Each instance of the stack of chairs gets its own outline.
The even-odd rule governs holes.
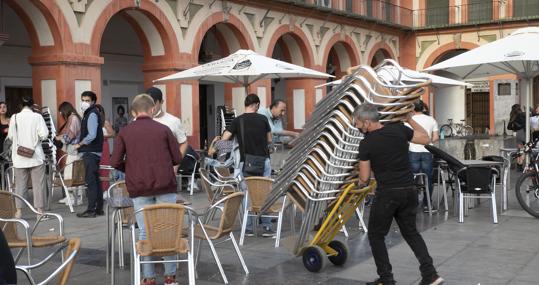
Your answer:
[[[56,128],[52,119],[52,114],[49,107],[41,107],[41,114],[44,119],[48,129],[49,130],[49,134],[46,140],[42,141],[42,147],[47,160],[53,164],[55,163],[56,159],[56,147],[53,143],[54,138],[57,134],[56,132]]]
[[[217,106],[216,127],[216,135],[220,135],[231,123],[232,121],[236,116],[236,111],[232,108],[222,105],[224,106]]]
[[[395,61],[387,60],[374,69],[368,66],[360,66],[351,68],[348,75],[342,79],[340,84],[335,86],[330,93],[318,103],[299,138],[297,143],[291,151],[286,164],[273,184],[273,188],[262,209],[262,213],[270,208],[280,196],[287,195],[303,213],[302,225],[295,241],[294,254],[299,255],[306,243],[312,228],[324,218],[324,214],[347,185],[358,181],[358,166],[359,144],[363,137],[360,131],[354,126],[352,114],[356,107],[366,102],[372,103],[378,107],[382,123],[401,121],[413,108],[413,102],[419,98],[430,83],[427,78],[418,78],[414,84],[406,84],[401,81],[403,70]],[[394,78],[382,77],[376,72],[382,72],[388,68],[396,70]]]

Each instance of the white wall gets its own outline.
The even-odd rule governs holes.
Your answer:
[[[441,88],[434,91],[434,116],[440,126],[447,123],[448,118],[452,118],[454,123],[455,122],[459,123],[461,119],[465,119],[465,91],[464,87],[448,87],[444,88]]]

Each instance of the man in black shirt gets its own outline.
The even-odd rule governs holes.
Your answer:
[[[359,150],[360,164],[360,182],[365,184],[369,181],[372,171],[378,184],[374,201],[371,207],[369,218],[369,229],[368,236],[379,279],[366,284],[371,285],[395,285],[395,282],[384,239],[390,228],[394,217],[403,237],[412,249],[420,264],[420,269],[422,277],[421,285],[429,284],[433,285],[442,284],[443,280],[437,273],[424,241],[416,227],[416,216],[418,203],[417,192],[413,186],[413,177],[408,156],[408,142],[420,144],[425,144],[430,141],[426,131],[409,116],[407,120],[413,130],[400,123],[393,123],[382,125],[379,121],[379,114],[375,105],[369,104],[359,105],[353,114],[355,125],[365,134],[365,138],[361,141]]]
[[[257,113],[260,105],[260,98],[255,94],[248,94],[244,100],[245,112],[233,120],[222,136],[222,140],[228,140],[235,136],[239,144],[241,160],[240,158],[239,170],[243,170],[246,154],[262,157],[266,157],[264,168],[262,175],[266,177],[271,176],[271,167],[268,146],[272,143],[271,128],[265,116]],[[268,237],[274,235],[271,222],[271,218],[267,217],[261,217],[261,224],[264,229],[263,236]],[[246,235],[250,236],[253,235],[252,230],[252,219],[248,219]]]

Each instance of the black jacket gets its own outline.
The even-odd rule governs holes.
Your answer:
[[[99,112],[95,105],[91,105],[84,113],[83,118],[81,124],[81,139],[84,139],[88,134],[88,119],[91,113],[96,114],[98,119],[98,125],[95,139],[87,145],[83,145],[77,150],[80,152],[102,152],[103,148],[103,143],[104,139],[102,127],[99,127],[103,125],[103,122]]]

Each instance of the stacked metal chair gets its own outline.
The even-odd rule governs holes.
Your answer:
[[[231,123],[232,121],[236,116],[236,111],[232,108],[222,105],[224,106],[217,106],[216,127],[216,135],[220,135]]]
[[[356,107],[365,102],[372,103],[378,107],[383,123],[401,121],[413,108],[413,102],[419,98],[430,81],[426,78],[417,78],[413,84],[406,84],[400,79],[405,71],[394,61],[388,59],[374,69],[368,66],[360,66],[351,68],[348,73],[332,91],[318,103],[285,164],[284,168],[274,182],[272,191],[262,209],[263,213],[283,195],[287,195],[303,213],[302,225],[295,241],[294,253],[298,256],[302,254],[314,227],[325,219],[339,196],[345,188],[358,181],[359,144],[363,137],[360,131],[354,126],[352,114]],[[391,76],[387,76],[388,70],[392,70]],[[386,74],[383,78],[380,73]],[[341,220],[342,225],[346,222]]]

